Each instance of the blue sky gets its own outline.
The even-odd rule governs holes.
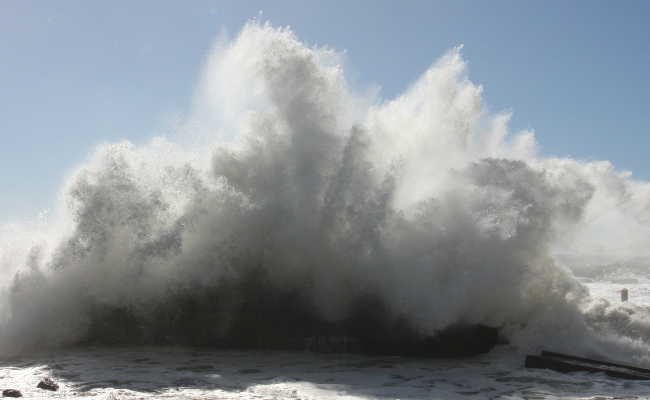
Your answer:
[[[650,180],[650,162],[645,154],[650,146],[650,78],[650,1],[359,1],[347,2],[269,1],[117,1],[108,2],[3,0],[0,4],[0,188],[0,222],[25,218],[51,206],[67,172],[81,162],[97,143],[127,139],[140,144],[153,136],[167,133],[169,117],[189,110],[201,66],[219,32],[224,29],[233,37],[246,21],[263,10],[263,17],[279,27],[289,25],[304,42],[346,50],[350,77],[357,86],[380,85],[383,99],[399,94],[445,51],[463,42],[472,80],[483,85],[489,111],[513,110],[512,129],[535,129],[543,154],[591,160],[607,159],[623,170],[630,170],[639,179]]]

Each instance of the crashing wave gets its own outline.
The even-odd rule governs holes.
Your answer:
[[[609,239],[608,244],[627,239],[628,252],[640,251],[650,209],[649,184],[634,181],[607,163],[546,158],[538,154],[533,132],[508,133],[509,114],[489,115],[482,101],[482,88],[469,81],[460,46],[447,53],[401,96],[389,102],[356,93],[345,79],[342,56],[331,49],[306,47],[291,31],[252,21],[230,42],[220,42],[207,61],[193,110],[175,140],[158,138],[140,147],[127,142],[102,145],[67,181],[57,218],[37,225],[4,227],[0,233],[0,263],[5,279],[0,300],[0,353],[4,354],[46,346],[80,343],[176,343],[233,346],[293,346],[316,334],[357,336],[398,346],[465,326],[491,327],[524,350],[545,344],[592,354],[621,351],[642,361],[650,353],[641,317],[609,318],[617,309],[610,304],[595,303],[569,270],[553,260],[554,253],[603,248],[603,233],[615,234],[625,222],[627,234]]]

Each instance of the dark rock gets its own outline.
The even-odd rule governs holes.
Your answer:
[[[547,351],[542,351],[541,356],[533,355],[527,355],[525,362],[525,367],[530,368],[549,369],[564,373],[577,371],[596,372],[604,373],[612,377],[637,380],[650,380],[650,369],[610,362],[602,360],[598,360]]]
[[[51,378],[47,377],[46,377],[41,380],[37,386],[39,388],[45,390],[56,391],[59,389],[59,385],[52,380]]]
[[[14,389],[4,389],[2,393],[2,397],[12,397],[16,398],[18,397],[22,397],[22,393],[18,390]]]
[[[213,348],[246,349],[306,350],[319,353],[357,353],[425,357],[456,357],[471,356],[487,352],[502,341],[498,327],[460,323],[438,332],[425,332],[406,318],[395,313],[380,296],[361,293],[352,299],[345,315],[335,321],[329,321],[322,316],[319,305],[299,290],[275,286],[265,268],[252,268],[234,280],[220,281],[218,289],[205,287],[179,290],[164,302],[153,308],[150,314],[146,317],[126,308],[101,305],[91,305],[91,322],[82,344],[142,344],[202,346]],[[183,366],[176,369],[199,372],[199,366]],[[220,315],[229,315],[228,324],[219,324]],[[145,359],[138,359],[134,362],[150,363]]]
[[[431,357],[465,357],[485,353],[491,350],[495,345],[499,344],[501,340],[498,329],[482,325],[454,325],[440,332],[435,336],[426,338],[415,345],[413,355],[417,355]]]

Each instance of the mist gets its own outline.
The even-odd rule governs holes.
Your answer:
[[[54,213],[31,222],[0,227],[0,354],[6,355],[29,350],[82,343],[179,344],[242,346],[301,340],[316,329],[370,322],[386,335],[398,326],[428,337],[456,325],[493,326],[522,351],[548,346],[591,354],[625,354],[643,363],[650,362],[650,315],[645,307],[622,307],[592,298],[571,271],[649,256],[646,244],[650,214],[650,184],[635,180],[606,161],[589,162],[541,155],[533,131],[509,132],[509,114],[488,112],[481,87],[470,81],[461,45],[448,51],[399,97],[386,101],[370,90],[354,88],[346,79],[344,57],[333,49],[303,45],[290,29],[252,21],[234,39],[220,38],[208,58],[196,91],[195,104],[172,139],[160,137],[140,146],[126,141],[101,145],[67,179]]]

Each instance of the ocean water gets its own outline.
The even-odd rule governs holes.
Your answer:
[[[612,378],[600,373],[575,372],[566,374],[548,370],[524,368],[524,352],[512,345],[503,343],[484,355],[454,359],[431,359],[412,357],[359,355],[355,354],[319,354],[308,352],[219,350],[199,348],[160,346],[120,347],[82,347],[50,350],[4,360],[0,364],[0,389],[12,388],[20,390],[25,398],[170,399],[461,399],[650,399],[650,382]],[[640,276],[614,274],[608,280],[596,281],[590,278],[580,278],[594,297],[631,309],[650,307],[650,285]],[[55,392],[38,389],[37,384],[45,376],[54,379],[61,387]],[[620,292],[625,287],[629,292],[628,303],[621,303]]]
[[[649,290],[650,184],[634,179],[607,161],[585,161],[544,156],[532,131],[510,132],[508,113],[494,113],[485,106],[482,87],[472,82],[460,45],[443,55],[396,99],[384,99],[377,90],[356,87],[346,79],[344,53],[302,43],[291,30],[252,20],[235,38],[220,38],[208,55],[197,87],[194,106],[169,133],[138,146],[127,141],[99,145],[65,181],[58,204],[35,219],[0,225],[0,386],[21,390],[27,397],[176,398],[305,398],[645,398],[647,384],[579,373],[565,374],[523,368],[524,355],[545,349],[650,366],[650,331]],[[377,328],[396,341],[430,336],[458,324],[480,324],[498,328],[508,343],[483,356],[456,360],[312,354],[299,352],[207,351],[210,344],[256,348],[261,343],[289,343],[320,333],[315,327],[337,326],[363,335]],[[45,392],[35,387],[42,376],[51,376],[62,386],[58,392]],[[629,302],[619,301],[622,288],[629,289]],[[82,347],[82,343],[103,344],[96,348]],[[203,345],[202,350],[182,346]]]
[[[172,347],[106,348],[82,348],[43,354],[2,362],[0,366],[0,380],[2,387],[19,389],[25,398],[173,399],[498,399],[650,399],[650,382],[615,379],[602,374],[576,373],[564,374],[548,370],[524,369],[522,355],[510,346],[502,345],[485,355],[463,359],[427,359],[349,355],[316,354],[296,352],[221,351]],[[55,393],[36,388],[41,378],[46,376],[54,379],[61,387]]]

